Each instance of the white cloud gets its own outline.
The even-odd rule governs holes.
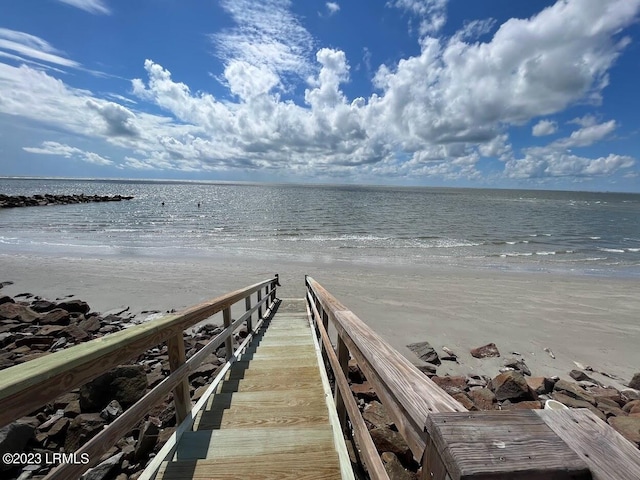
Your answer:
[[[307,58],[313,47],[313,38],[289,9],[291,2],[287,0],[267,0],[260,2],[248,0],[222,0],[221,5],[232,17],[237,25],[233,28],[210,36],[216,47],[218,54],[225,64],[225,76],[227,82],[238,81],[241,66],[250,65],[269,78],[264,81],[272,84],[272,77],[278,77],[278,86],[285,86],[287,78],[291,76],[298,80],[307,76],[312,70]],[[254,71],[244,72],[244,77],[249,77]],[[245,79],[244,88],[250,83]],[[231,78],[226,77],[227,73],[231,73]],[[258,84],[262,86],[264,82],[260,81]]]
[[[558,126],[556,122],[547,120],[542,120],[532,127],[532,135],[537,137],[551,135],[557,132]]]
[[[111,13],[110,9],[106,5],[104,0],[58,0],[58,1],[69,5],[83,10],[89,13],[96,14],[101,14],[108,15]]]
[[[551,151],[529,152],[523,159],[507,161],[505,171],[506,177],[517,178],[573,177],[587,177],[611,175],[621,169],[631,168],[636,162],[632,157],[611,154],[607,156],[593,159],[570,154]]]
[[[52,141],[46,141],[42,143],[41,147],[25,147],[22,149],[30,153],[59,156],[67,158],[75,158],[92,164],[106,166],[114,165],[112,161],[94,152],[84,151],[78,148]]]
[[[36,36],[27,33],[4,28],[0,28],[0,54],[3,51],[11,51],[30,58],[62,66],[78,68],[80,64],[72,60],[63,57],[60,52],[44,40]]]
[[[446,9],[448,0],[390,0],[387,5],[407,11],[420,19],[419,28],[419,35],[422,36],[438,33],[445,24],[447,19],[446,14]]]
[[[336,2],[326,2],[326,6],[330,16],[336,13],[340,10],[340,7],[338,3]]]
[[[557,146],[566,148],[575,147],[584,147],[589,146],[605,138],[615,130],[617,126],[615,119],[601,124],[596,124],[585,126],[582,128],[571,133],[570,137],[565,139],[559,140],[555,142]]]

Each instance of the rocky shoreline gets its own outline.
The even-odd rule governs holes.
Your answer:
[[[456,376],[437,376],[437,368],[445,361],[458,361],[458,356],[448,348],[443,348],[443,355],[439,355],[428,342],[419,342],[407,346],[419,360],[418,368],[440,387],[470,411],[497,410],[543,409],[547,400],[553,400],[569,408],[586,408],[610,425],[629,441],[640,448],[640,372],[628,384],[629,388],[621,390],[605,385],[588,375],[594,370],[582,365],[568,373],[570,380],[557,377],[533,376],[522,357],[516,352],[512,352],[513,357],[506,358],[499,373],[494,377],[476,375]],[[411,451],[382,405],[374,390],[354,361],[349,363],[349,377],[352,392],[358,400],[363,417],[391,480],[418,480],[420,466],[413,459]],[[474,358],[500,357],[499,349],[494,343],[469,350]],[[547,351],[551,357],[554,352]]]
[[[125,200],[130,200],[134,198],[133,196],[127,196],[117,195],[111,196],[89,195],[82,194],[70,195],[54,195],[50,194],[27,196],[11,196],[0,194],[0,208],[12,208],[37,206],[61,205],[100,202],[114,202]]]
[[[53,454],[73,452],[164,379],[170,373],[167,346],[163,345],[149,350],[129,364],[120,366],[77,389],[62,395],[50,403],[0,430],[0,454],[21,452],[39,454],[41,458],[54,458]],[[128,310],[103,313],[92,312],[88,304],[71,296],[50,301],[24,292],[12,298],[0,295],[0,370],[130,327],[140,322]],[[175,430],[176,418],[171,393],[139,420],[139,424],[101,457],[97,465],[83,477],[89,480],[135,480]],[[223,344],[217,352],[210,355],[189,377],[192,401],[198,401],[225,361]],[[43,478],[53,465],[17,465],[12,468],[3,463],[0,467],[0,476],[7,479],[32,480]],[[223,330],[218,325],[206,324],[184,336],[187,359]],[[236,333],[237,338],[247,334],[242,330]],[[0,283],[1,288],[11,282]],[[161,312],[142,312],[148,314]]]

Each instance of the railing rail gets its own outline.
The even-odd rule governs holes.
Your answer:
[[[318,325],[322,324],[325,331],[330,320],[338,333],[337,350],[341,365],[348,361],[349,352],[362,370],[410,448],[416,460],[421,461],[428,443],[428,435],[424,430],[428,414],[440,412],[466,412],[465,408],[421,372],[401,354],[387,344],[384,340],[312,278],[307,276],[305,281],[308,301],[312,305]],[[344,407],[345,398],[350,392],[338,392],[336,400],[339,409]],[[344,419],[344,412],[338,411],[339,417]],[[335,372],[336,376],[343,373]]]
[[[0,371],[0,403],[4,407],[0,413],[0,427],[30,413],[61,395],[107,372],[113,368],[138,356],[150,348],[167,341],[171,374],[95,437],[85,444],[77,453],[89,453],[89,461],[87,465],[64,464],[52,471],[46,478],[74,478],[95,464],[112,445],[136,425],[148,410],[173,390],[178,424],[188,415],[191,405],[189,394],[188,375],[197,368],[208,355],[216,350],[222,343],[226,343],[228,359],[232,354],[232,334],[245,321],[252,330],[251,317],[257,309],[261,318],[264,303],[274,302],[279,278],[275,277],[218,297],[180,312],[97,339]],[[188,360],[185,359],[183,332],[188,328],[222,311],[225,329]],[[234,322],[231,318],[231,306],[244,299],[246,312]],[[252,307],[250,297],[257,292],[258,299]]]

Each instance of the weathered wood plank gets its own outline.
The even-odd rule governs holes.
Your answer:
[[[569,409],[567,410],[541,410],[533,412],[547,425],[570,447],[576,452],[590,468],[594,480],[635,480],[640,479],[640,451],[611,427],[587,409]]]
[[[527,410],[514,411],[451,413],[433,413],[427,419],[426,427],[447,471],[453,480],[492,479],[521,480],[590,480],[591,476],[587,464],[539,417],[533,411]]]
[[[371,479],[376,480],[389,480],[388,475],[381,460],[376,447],[371,437],[350,389],[348,381],[344,373],[340,374],[342,370],[342,366],[331,344],[331,341],[322,321],[318,321],[320,316],[314,302],[310,301],[308,303],[311,310],[323,344],[325,347],[325,353],[330,364],[335,373],[336,391],[341,391],[345,409],[351,421],[352,426],[357,443],[361,451],[362,460],[366,466]]]
[[[306,406],[315,405],[318,401],[317,391],[298,391],[294,397],[289,390],[282,390],[280,391],[261,391],[247,392],[219,393],[212,396],[208,400],[204,410],[209,410],[217,408],[232,408],[241,409],[245,411],[254,410],[267,409],[277,407],[287,407]]]
[[[225,341],[225,357],[228,362],[233,354],[233,339],[230,334]],[[231,317],[231,310],[229,306],[223,310],[223,324],[226,329],[231,325],[232,320]]]
[[[325,405],[308,407],[292,407],[242,411],[226,409],[218,411],[213,410],[202,412],[198,415],[194,424],[194,430],[200,430],[252,428],[285,427],[304,427],[329,424],[328,413]]]
[[[188,377],[186,377],[173,389],[173,397],[176,413],[177,423],[181,423],[187,416],[191,408],[190,394]],[[175,371],[186,362],[185,345],[182,333],[177,336],[171,337],[167,341],[169,364],[171,372]]]
[[[453,411],[463,412],[467,410],[458,402],[441,389],[398,352],[392,348],[376,333],[309,276],[306,280],[310,290],[317,298],[351,353],[371,384],[398,428],[410,447],[417,461],[423,457],[427,437],[423,430],[427,416],[431,413]]]

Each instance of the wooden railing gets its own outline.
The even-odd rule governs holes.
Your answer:
[[[384,340],[312,278],[307,276],[305,280],[308,305],[323,341],[323,349],[335,375],[336,380],[335,401],[342,427],[347,430],[346,417],[350,420],[355,438],[360,448],[362,460],[373,480],[388,478],[377,452],[354,400],[346,378],[349,356],[353,357],[371,385],[411,450],[415,459],[421,463],[430,440],[425,428],[427,418],[431,413],[446,412],[466,412],[465,408],[415,367],[401,354],[387,344]],[[330,320],[337,333],[337,348],[332,346],[328,332]]]
[[[263,308],[269,308],[275,301],[279,275],[275,277],[221,296],[178,313],[145,323],[0,371],[0,427],[34,411],[64,393],[76,388],[143,353],[148,349],[167,341],[171,374],[77,451],[76,458],[90,458],[87,464],[62,464],[50,472],[46,479],[61,479],[78,478],[86,470],[97,463],[101,456],[128,432],[134,428],[149,410],[172,391],[178,424],[188,415],[191,408],[188,377],[209,354],[225,343],[227,360],[233,355],[233,332],[246,321],[248,332],[253,330],[252,315],[258,310],[258,321],[262,316]],[[190,358],[186,361],[183,331],[219,312],[223,313],[224,330]],[[245,300],[245,313],[235,321],[231,319],[231,306]],[[257,299],[253,306],[251,297],[255,292]]]

